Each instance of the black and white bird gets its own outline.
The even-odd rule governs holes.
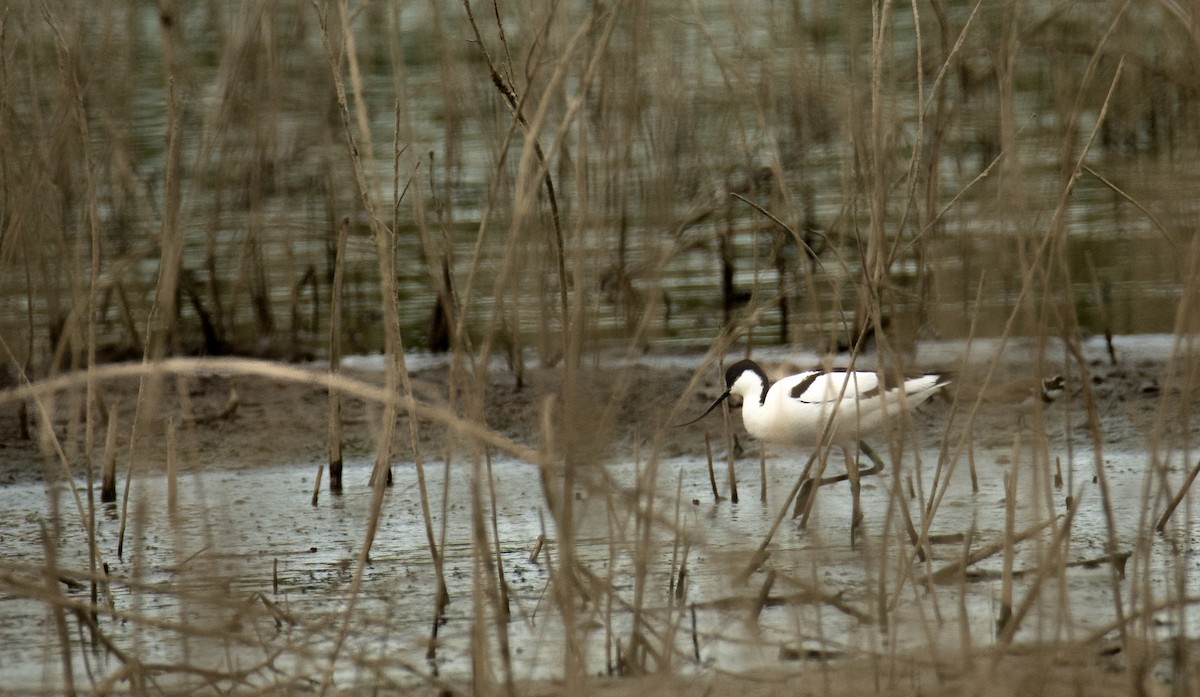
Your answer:
[[[945,382],[940,375],[931,374],[905,380],[897,385],[886,382],[881,374],[870,371],[820,370],[808,371],[786,377],[772,384],[763,369],[752,360],[741,360],[729,367],[725,374],[726,389],[700,416],[688,423],[694,423],[710,413],[723,401],[732,395],[743,397],[742,416],[746,430],[753,436],[767,443],[815,448],[825,441],[841,448],[846,458],[847,476],[821,480],[821,484],[850,479],[853,493],[853,520],[856,526],[861,516],[858,493],[858,463],[853,451],[856,444],[861,444],[865,452],[874,459],[874,454],[860,439],[880,429],[885,421],[915,407],[933,395]],[[882,466],[876,458],[877,472]]]

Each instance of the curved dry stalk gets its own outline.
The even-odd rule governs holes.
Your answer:
[[[538,451],[517,443],[473,421],[461,418],[448,409],[427,404],[415,398],[409,400],[384,388],[361,380],[264,360],[228,357],[224,358],[170,358],[154,362],[99,365],[91,371],[98,383],[107,380],[138,377],[175,375],[192,376],[216,374],[253,375],[291,383],[307,384],[330,389],[370,402],[385,404],[391,403],[415,418],[444,426],[526,463],[537,463],[542,456]],[[85,371],[76,371],[0,391],[0,404],[28,398],[43,397],[86,383],[88,376]]]

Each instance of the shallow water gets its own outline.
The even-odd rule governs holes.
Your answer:
[[[453,464],[447,489],[442,462],[426,466],[436,536],[444,535],[445,575],[451,602],[439,627],[436,657],[427,659],[436,587],[412,465],[396,465],[396,485],[386,492],[378,530],[353,612],[345,613],[371,506],[367,462],[347,465],[347,492],[310,505],[314,472],[293,466],[222,472],[219,466],[180,478],[177,516],[167,513],[165,479],[151,475],[134,481],[124,559],[116,558],[118,522],[104,507],[97,514],[99,553],[110,568],[117,621],[102,612],[99,625],[113,642],[145,663],[225,672],[249,670],[243,685],[293,685],[320,682],[344,621],[348,630],[332,675],[336,685],[419,683],[434,675],[466,679],[472,671],[473,594],[478,565],[472,553],[471,466],[464,461]],[[786,517],[769,546],[769,562],[742,584],[735,579],[765,535],[796,476],[799,453],[772,453],[766,466],[768,503],[761,503],[758,457],[737,461],[740,503],[714,502],[705,462],[686,458],[661,460],[653,496],[645,483],[636,510],[652,502],[657,519],[646,547],[633,512],[633,484],[649,465],[617,464],[605,469],[614,485],[581,483],[576,500],[578,559],[613,591],[579,607],[574,626],[586,629],[586,672],[605,673],[617,663],[617,642],[628,653],[637,597],[654,646],[677,652],[667,659],[677,671],[701,664],[739,672],[779,663],[781,647],[837,653],[946,649],[991,643],[1000,604],[1000,580],[930,587],[897,580],[908,556],[896,515],[888,519],[889,492],[896,478],[927,500],[931,490],[938,443],[924,442],[919,466],[911,457],[864,483],[865,537],[855,550],[849,546],[849,496],[844,483],[822,490],[807,530]],[[537,469],[527,463],[494,461],[497,531],[513,616],[506,626],[516,678],[561,675],[565,636],[548,580],[547,563],[560,564]],[[1181,524],[1167,536],[1141,534],[1146,453],[1114,446],[1105,458],[1119,551],[1134,553],[1119,584],[1125,614],[1147,602],[1198,593],[1195,525]],[[1032,451],[1025,445],[1012,463],[1011,432],[975,449],[981,491],[972,493],[965,465],[954,472],[930,527],[933,534],[973,532],[974,549],[1000,538],[1004,529],[1004,476],[1017,472],[1016,530],[1044,519],[1050,505],[1061,522],[1068,488],[1053,488],[1029,466]],[[0,531],[6,572],[35,575],[45,560],[39,525],[55,530],[59,566],[66,577],[88,568],[84,529],[70,497],[59,491],[56,499],[37,484],[0,488]],[[40,689],[61,686],[62,658],[49,607],[11,583],[0,598],[0,664],[7,688]],[[1016,640],[1082,639],[1115,618],[1109,566],[1052,571]],[[1066,458],[1064,434],[1049,414],[1049,451],[1060,458],[1079,499],[1066,561],[1103,557],[1108,539],[1101,497],[1084,444],[1075,443],[1075,464]],[[110,654],[92,648],[73,616],[67,619],[75,680],[100,679],[121,667]],[[880,587],[894,604],[885,624],[857,619],[827,604],[796,602],[791,577],[877,620]],[[1013,567],[1035,570],[1048,535],[1018,545]],[[750,610],[769,569],[777,574],[771,594],[793,600],[766,606],[755,621]],[[687,547],[686,593],[677,601],[668,591]],[[159,687],[201,682],[196,673],[168,671],[157,679]],[[962,543],[934,547],[934,570],[961,555]],[[1182,619],[1194,628],[1200,616],[1169,614],[1155,631],[1171,633]],[[936,432],[937,408],[918,415],[917,433]],[[1034,585],[1033,574],[1017,580],[1013,596],[1019,606]],[[536,561],[529,557],[545,524],[550,542]],[[495,625],[483,627],[498,672]],[[640,589],[636,550],[650,550]],[[690,609],[694,605],[699,663],[694,662]],[[998,554],[973,568],[999,571]],[[65,591],[73,599],[86,600],[86,586]],[[719,466],[718,485],[726,496],[728,476]]]
[[[937,87],[946,109],[935,124],[931,78],[947,47],[919,46],[912,15],[896,7],[883,64],[888,177],[872,184],[858,181],[869,79],[871,13],[864,7],[807,1],[751,13],[726,0],[645,4],[626,10],[600,63],[606,81],[586,92],[576,65],[560,90],[541,91],[567,37],[587,20],[588,7],[567,8],[549,28],[551,49],[529,80],[529,108],[550,104],[541,143],[548,149],[567,228],[567,269],[588,307],[588,333],[628,341],[630,327],[651,307],[646,339],[668,347],[708,345],[724,325],[721,243],[727,239],[737,297],[757,292],[756,345],[779,342],[784,317],[769,299],[779,293],[789,304],[789,342],[844,338],[855,306],[873,187],[891,188],[883,213],[890,245],[898,235],[893,322],[949,339],[970,334],[996,335],[1016,303],[1029,248],[1049,232],[1061,200],[1065,247],[1061,284],[1050,287],[1090,331],[1172,332],[1196,216],[1195,106],[1182,78],[1191,71],[1190,31],[1167,19],[1137,12],[1109,28],[1110,7],[1094,2],[1026,17],[1035,49],[1019,51],[1011,102],[1001,97],[993,61],[1015,8],[992,7],[967,32],[967,7],[946,8],[965,42]],[[382,347],[377,259],[338,118],[316,14],[270,7],[176,8],[181,119],[182,266],[198,297],[180,308],[183,331],[198,345],[202,307],[231,345],[258,352],[270,343],[301,356],[319,353],[326,344],[332,239],[342,218],[351,220],[344,293],[346,346],[365,353]],[[101,7],[58,10],[57,22],[93,29],[72,33],[73,54],[104,57],[105,70],[87,72],[87,108],[96,168],[85,168],[81,148],[41,115],[45,104],[68,103],[48,19],[26,9],[12,49],[21,55],[11,116],[12,204],[58,212],[43,217],[13,214],[0,277],[0,326],[15,348],[47,341],[88,271],[55,262],[74,244],[86,247],[84,178],[94,176],[103,249],[99,343],[134,354],[149,325],[164,207],[169,113],[159,12],[152,7]],[[365,116],[374,142],[374,197],[390,209],[397,178],[414,178],[395,225],[399,312],[406,345],[426,345],[436,277],[420,229],[451,254],[456,285],[464,297],[469,265],[479,247],[479,278],[463,305],[471,328],[490,326],[496,304],[536,309],[501,318],[539,338],[562,319],[538,312],[559,283],[541,222],[513,219],[514,177],[522,136],[508,143],[509,121],[457,9],[410,4],[366,8],[352,19],[361,62]],[[1109,34],[1128,54],[1122,88],[1085,163],[1122,194],[1089,173],[1063,198],[1063,180],[1104,106],[1102,91],[1080,97],[1078,115],[1064,112],[1064,102],[1096,67],[1092,89],[1115,77],[1111,60],[1091,61]],[[796,229],[813,228],[832,238],[812,271],[800,250],[729,191],[739,191]],[[541,44],[540,19],[516,11],[504,19],[515,57]],[[1002,166],[983,177],[1001,147],[999,114],[1009,107],[1020,128]],[[516,238],[521,283],[500,283],[505,247]],[[551,133],[569,125],[571,133],[553,150]],[[64,152],[61,162],[43,157],[49,142]],[[573,122],[562,111],[577,99],[584,104]],[[910,157],[929,171],[910,181]],[[1045,329],[1021,318],[1021,335]],[[921,49],[932,63],[917,72]],[[752,183],[767,168],[772,181]],[[700,210],[711,214],[682,228]]]

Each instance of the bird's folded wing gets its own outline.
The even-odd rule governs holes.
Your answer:
[[[786,389],[791,399],[807,403],[825,403],[838,400],[839,396],[843,399],[867,399],[877,395],[880,387],[879,379],[876,373],[859,371],[854,372],[838,371],[825,372],[811,371],[786,378],[785,382],[793,383]],[[849,382],[843,394],[843,386],[849,377]]]

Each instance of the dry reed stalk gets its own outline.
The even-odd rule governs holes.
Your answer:
[[[537,459],[546,506],[556,526],[559,564],[556,569],[548,562],[555,600],[564,628],[564,672],[565,684],[571,689],[579,689],[584,666],[583,649],[580,643],[580,637],[570,630],[574,625],[576,612],[574,592],[577,588],[579,570],[573,551],[574,536],[567,534],[572,528],[564,513],[564,498],[573,498],[573,492],[565,488],[559,489],[556,485],[560,475],[560,468],[556,466],[558,459],[556,447],[556,430],[553,423],[555,400],[549,395],[541,404],[539,428],[541,446]]]
[[[486,472],[489,489],[489,509],[491,513],[492,549],[490,553],[494,556],[498,583],[497,596],[499,605],[497,609],[497,622],[502,624],[508,620],[511,616],[509,588],[505,575],[499,530],[498,509],[499,503],[497,497],[490,449],[484,448],[487,467]],[[511,662],[506,660],[506,670],[511,671]]]
[[[314,0],[314,4],[337,96],[339,108],[362,203],[368,216],[379,259],[382,301],[385,331],[385,353],[387,357],[386,388],[390,394],[403,390],[404,401],[411,416],[415,403],[404,356],[404,347],[399,327],[396,282],[394,270],[395,230],[388,228],[380,218],[373,202],[373,186],[362,160],[373,162],[371,139],[359,72],[353,32],[350,27],[349,11],[345,0],[338,2],[338,12],[341,24],[342,51],[347,62],[355,98],[355,114],[358,136],[352,128],[345,83],[341,71],[341,56],[335,57],[331,45],[326,16]],[[372,484],[382,484],[386,469],[386,486],[392,483],[391,460],[396,421],[396,404],[390,400],[385,403],[379,446],[371,479]],[[441,557],[433,537],[423,465],[418,455],[414,461],[428,542],[438,579],[438,587],[435,602],[438,616],[450,599],[444,581]],[[370,548],[377,520],[369,524],[365,547]],[[394,211],[409,188],[407,183],[403,191],[395,191]],[[415,421],[410,419],[414,450],[417,442]],[[331,662],[326,676],[333,675]],[[399,152],[395,163],[397,178]]]
[[[401,336],[396,295],[395,254],[395,231],[388,228],[379,217],[373,202],[373,184],[368,178],[364,160],[373,161],[371,138],[358,68],[358,59],[346,1],[337,4],[338,17],[341,21],[342,55],[335,56],[331,46],[327,17],[315,0],[312,5],[316,11],[323,43],[337,94],[337,100],[363,207],[371,224],[371,231],[379,256],[379,272],[385,335],[386,374],[385,389],[392,393],[402,390],[404,402],[411,415],[415,402],[413,391],[404,362],[404,348]],[[359,589],[364,561],[373,541],[383,497],[382,486],[391,485],[391,457],[396,425],[396,402],[384,402],[383,417],[376,460],[371,476],[371,484],[378,489],[372,500],[372,514],[359,567],[355,572],[354,592]],[[443,577],[442,562],[433,534],[423,465],[417,458],[415,464],[428,543],[438,578],[438,587],[434,602],[439,616],[449,597]],[[341,66],[343,55],[347,62],[355,97],[356,137],[350,116],[348,98]],[[334,670],[334,661],[330,660],[322,685],[327,688]],[[355,603],[349,602],[342,638],[349,625],[349,610]],[[397,207],[404,193],[396,191]]]
[[[437,578],[435,616],[441,617],[450,600],[444,575],[444,563],[439,549],[445,549],[448,520],[447,510],[449,503],[450,468],[453,456],[453,437],[447,439],[447,451],[445,455],[445,476],[443,482],[442,524],[440,541],[434,540],[423,457],[420,448],[418,422],[410,418],[408,422],[413,461],[426,531],[426,536]],[[392,230],[399,229],[399,215],[400,205],[410,188],[415,171],[401,190],[399,177],[401,157],[405,149],[400,146],[400,112],[397,104],[394,132]],[[425,227],[422,199],[418,194],[412,198],[423,247],[429,248],[428,237]],[[398,358],[402,391],[411,400],[413,390],[404,355],[402,350]],[[453,299],[449,292],[449,270],[446,274],[447,295],[439,294],[437,304],[447,316],[453,317]],[[450,384],[451,407],[453,410],[457,393],[457,374],[452,372]],[[457,337],[451,336],[450,341],[458,349]]]
[[[479,554],[489,560],[494,559],[494,584],[489,587],[489,597],[494,615],[494,627],[499,646],[505,693],[510,697],[516,694],[508,625],[511,615],[509,589],[504,570],[504,563],[499,532],[498,505],[490,449],[484,448],[489,495],[488,507],[491,515],[491,540],[482,540]],[[477,619],[482,620],[482,613],[476,605]],[[493,580],[489,573],[489,584]]]
[[[499,89],[515,119],[525,128],[527,141],[534,147],[524,149],[518,168],[518,185],[515,208],[514,227],[509,236],[511,251],[518,221],[530,215],[533,192],[531,183],[539,179],[546,190],[551,212],[553,235],[551,247],[555,259],[558,278],[562,348],[564,367],[562,404],[563,412],[561,435],[557,440],[561,443],[563,461],[561,494],[553,493],[544,478],[544,488],[558,532],[559,570],[556,598],[566,626],[570,627],[573,614],[565,589],[577,582],[582,571],[575,556],[575,529],[574,496],[576,469],[579,457],[575,435],[581,407],[576,390],[578,367],[582,348],[584,299],[577,294],[573,306],[569,303],[565,248],[557,197],[548,162],[538,138],[553,100],[543,98],[532,120],[527,119],[522,109],[523,100],[500,74],[482,40],[469,3],[464,1],[464,8],[495,85]],[[555,62],[546,92],[550,94],[563,80],[576,47],[601,18],[600,11],[594,11],[569,40],[561,58]],[[611,32],[616,12],[610,12],[601,37],[594,45],[591,61],[581,81],[585,90]],[[583,669],[582,656],[572,642],[568,642],[564,668],[569,685],[576,685]],[[579,109],[579,101],[570,105],[550,151],[558,152],[562,138]],[[576,287],[580,285],[581,264],[575,264]]]
[[[1194,240],[1190,246],[1187,264],[1191,281],[1185,288],[1174,318],[1175,342],[1163,381],[1170,389],[1165,390],[1156,410],[1151,437],[1151,444],[1155,462],[1159,459],[1157,453],[1167,438],[1171,422],[1178,420],[1183,434],[1182,457],[1186,460],[1191,452],[1187,426],[1192,412],[1191,401],[1184,396],[1196,394],[1200,369],[1197,362],[1197,348],[1193,339],[1197,299],[1200,288],[1196,282],[1196,272],[1200,267],[1200,244]],[[1155,529],[1162,533],[1180,505],[1186,500],[1200,471],[1200,460],[1191,469],[1173,496],[1164,484],[1164,490],[1170,497],[1170,501],[1155,523]],[[1174,389],[1181,399],[1170,396]]]
[[[154,365],[103,365],[96,368],[90,377],[100,382],[114,378],[144,375],[156,375],[161,383],[161,377],[175,371],[186,373],[205,367],[220,373],[240,374],[248,371],[278,379],[335,387],[342,392],[364,399],[382,401],[391,400],[399,406],[405,406],[400,396],[377,387],[343,377],[326,375],[264,361],[250,361],[238,359],[169,359]],[[465,435],[474,438],[483,437],[481,442],[490,443],[531,463],[537,460],[535,453],[487,432],[473,423],[460,420],[451,413],[417,404],[413,416],[449,425],[458,424]],[[31,385],[0,392],[0,403],[29,398],[39,398],[63,389],[69,383],[84,384],[89,376],[80,372],[74,375],[66,375]],[[372,506],[374,513],[368,522],[377,521],[382,498],[382,489],[376,488]],[[356,597],[361,575],[356,575],[357,580],[351,590],[351,598]],[[366,551],[365,546],[360,552],[359,569],[363,568]],[[134,541],[140,545],[141,534],[134,534]],[[132,517],[136,523],[144,513]],[[123,523],[131,518],[123,516]]]
[[[1106,552],[1111,555],[1120,552],[1116,523],[1116,515],[1111,497],[1103,454],[1103,437],[1088,364],[1079,345],[1078,317],[1075,312],[1065,312],[1064,343],[1080,372],[1082,391],[1091,437],[1095,475],[1099,485],[1106,532]],[[1065,221],[1067,202],[1087,156],[1105,119],[1113,96],[1120,79],[1124,62],[1123,57],[1117,65],[1094,126],[1075,160],[1071,175],[1064,185],[1048,230],[1053,236],[1057,253],[1052,256],[1067,287],[1071,285],[1069,266],[1065,251],[1066,242]],[[1126,611],[1120,578],[1114,568],[1109,575],[1111,594],[1115,614],[1119,621]],[[1085,78],[1085,84],[1099,58],[1102,49],[1129,5],[1128,1],[1120,9],[1109,26],[1104,37],[1094,51]],[[1120,623],[1120,639],[1123,649],[1129,649],[1129,640],[1125,633],[1125,624]],[[1131,681],[1135,680],[1133,665],[1127,669],[1127,676]],[[1082,88],[1078,99],[1083,100]],[[1069,125],[1077,123],[1074,117]],[[1005,634],[1010,641],[1011,635]]]
[[[334,85],[344,133],[352,163],[359,196],[368,220],[378,259],[382,313],[385,332],[386,384],[389,391],[398,391],[403,350],[399,330],[394,267],[395,233],[382,222],[374,203],[374,183],[362,161],[374,162],[373,148],[365,105],[363,101],[356,46],[350,26],[349,9],[344,1],[337,4],[340,27],[339,54],[334,54],[326,14],[315,0],[313,4],[320,27],[321,35]],[[392,482],[391,462],[396,422],[396,407],[384,404],[375,463],[369,483],[384,482],[390,486]],[[345,78],[342,73],[343,59],[346,63],[355,100],[354,112],[350,110]]]
[[[42,8],[54,33],[59,54],[60,68],[72,99],[72,113],[79,131],[80,143],[84,159],[85,187],[85,220],[89,258],[89,279],[86,303],[87,312],[85,337],[86,361],[89,377],[96,362],[97,329],[96,324],[100,298],[98,289],[101,272],[101,244],[97,188],[94,159],[82,85],[72,64],[74,60],[57,25],[50,17],[47,8]],[[95,572],[102,562],[96,538],[94,470],[95,431],[94,410],[98,397],[95,380],[88,378],[84,403],[85,417],[84,455],[85,460],[88,509],[87,519],[89,570]],[[97,602],[97,584],[93,581],[90,588],[93,605]]]
[[[177,353],[179,348],[178,306],[177,302],[183,245],[180,221],[182,198],[181,178],[182,173],[180,135],[182,114],[175,90],[177,67],[174,50],[175,14],[170,0],[163,0],[159,9],[159,35],[162,46],[163,80],[167,119],[166,158],[161,251],[151,316],[146,325],[147,338],[143,359],[161,359],[169,353]],[[142,399],[148,397],[155,401],[161,396],[161,385],[153,370],[140,373],[141,378],[130,440],[130,457],[122,501],[121,524],[118,536],[118,558],[122,556],[128,517],[128,502],[136,459],[134,452],[139,428],[149,406]],[[177,386],[180,393],[186,395],[185,385],[181,381]]]
[[[477,46],[488,67],[491,80],[503,97],[515,120],[524,127],[542,173],[542,184],[546,190],[554,235],[552,249],[556,259],[559,289],[560,317],[563,329],[563,357],[570,356],[568,340],[570,333],[568,302],[568,291],[563,230],[554,183],[546,157],[538,138],[541,124],[545,115],[544,108],[539,111],[534,124],[529,122],[522,110],[524,100],[498,70],[483,40],[473,14],[469,0],[463,0],[463,6]],[[572,51],[568,48],[558,63],[555,72],[561,74],[561,66],[565,65]],[[500,37],[507,54],[507,41],[503,33],[503,24],[497,14],[497,24],[500,28]],[[528,149],[522,157],[522,170],[527,162],[528,155]],[[552,12],[547,15],[547,21],[552,16]],[[549,100],[544,100],[543,105],[549,104]],[[519,204],[517,210],[522,208]]]
[[[483,453],[480,448],[474,448],[469,492],[471,524],[471,597],[473,609],[473,616],[470,627],[471,684],[473,695],[490,695],[494,689],[495,678],[489,650],[487,608],[491,608],[497,619],[497,634],[503,655],[507,654],[507,637],[499,611],[498,594],[495,590],[495,577],[491,562],[490,541],[485,520],[485,507],[482,489],[484,476]],[[433,658],[433,640],[427,658]],[[438,622],[435,616],[435,629]]]
[[[1027,589],[1025,597],[998,632],[996,638],[997,651],[994,660],[998,661],[1003,649],[1008,648],[1012,643],[1016,634],[1025,618],[1041,597],[1041,591],[1051,572],[1065,567],[1059,564],[1049,563],[1055,556],[1065,554],[1064,546],[1072,529],[1074,518],[1078,510],[1078,497],[1076,497],[1076,504],[1067,509],[1062,523],[1056,526],[1052,538],[1041,556],[1032,581]],[[1115,576],[1117,572],[1115,563],[1111,567]],[[991,669],[995,670],[996,665],[994,662]],[[1119,617],[1124,617],[1122,612]]]
[[[750,616],[751,622],[757,624],[760,615],[770,596],[770,592],[774,584],[776,577],[776,571],[773,569],[768,571],[755,599]]]
[[[1061,191],[1053,219],[1035,252],[1034,261],[1049,257],[1051,248],[1060,250],[1057,257],[1061,259],[1061,244],[1055,244],[1061,237],[1066,206],[1075,178],[1071,178]],[[1030,291],[1034,277],[1034,273],[1026,272],[1023,276],[1020,292],[1001,335],[998,353],[1002,351],[1012,332],[1017,313]],[[1068,332],[1066,343],[1084,374],[1084,384],[1085,402],[1088,406],[1089,414],[1095,415],[1094,398],[1089,397],[1091,390],[1084,359]],[[1120,74],[1119,65],[1097,122],[1086,145],[1078,156],[1076,167],[1080,167],[1095,137]],[[948,485],[948,478],[940,492],[935,491],[935,495],[931,501],[931,508],[926,514],[926,521],[930,520]],[[1110,544],[1115,545],[1115,534],[1111,515],[1105,494],[1105,506],[1110,536]],[[1099,427],[1097,418],[1090,418],[1094,446],[1099,447]],[[984,388],[990,383],[999,363],[993,361],[982,384]],[[1095,462],[1098,473],[1103,470],[1102,458],[1097,449],[1095,456]],[[978,408],[983,397],[980,393],[972,409],[972,413]],[[1114,587],[1116,605],[1120,606],[1120,595]],[[955,463],[958,459],[957,453],[950,461]],[[964,441],[960,440],[958,451],[962,449]],[[968,419],[968,433],[973,420]],[[1068,313],[1068,318],[1073,320],[1075,315]],[[1109,552],[1115,552],[1115,547]]]
[[[682,559],[680,554],[681,538],[681,519],[683,500],[682,492],[683,470],[677,473],[671,527],[672,533],[670,561],[668,571],[667,610],[668,626],[663,643],[667,646],[674,646],[679,629],[684,619],[682,602],[686,592],[685,588],[688,546],[683,546]],[[662,669],[669,670],[669,664]],[[676,602],[680,604],[677,612]],[[668,653],[668,658],[674,654]]]
[[[55,391],[40,392],[23,372],[20,377],[24,385],[0,392],[0,403],[11,401],[25,402],[32,401],[37,410],[39,431],[38,435],[44,459],[43,464],[44,475],[47,482],[61,481],[67,484],[81,525],[91,546],[95,545],[93,518],[89,516],[89,508],[85,508],[77,487],[73,485],[74,480],[68,459],[61,442],[54,430]],[[75,388],[93,379],[94,369],[76,374]],[[11,360],[13,355],[8,343],[0,335],[0,347]],[[52,461],[56,461],[62,468],[60,481],[53,470]],[[57,498],[54,498],[55,522],[58,522]],[[97,553],[97,561],[102,562]],[[3,395],[15,395],[7,398]]]
[[[335,376],[340,372],[342,335],[342,310],[346,260],[345,256],[349,227],[349,219],[344,217],[338,228],[333,261],[334,269],[331,290],[330,323],[328,344],[330,373]],[[328,434],[329,486],[332,494],[342,491],[342,477],[341,394],[335,389],[329,389],[328,394],[329,405]],[[313,494],[313,503],[316,504],[320,484],[318,475]]]

